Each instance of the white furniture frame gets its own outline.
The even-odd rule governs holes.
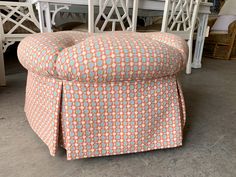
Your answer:
[[[138,4],[139,0],[84,0],[29,0],[31,3],[36,4],[36,7],[38,11],[39,18],[40,24],[40,28],[41,32],[52,32],[52,25],[56,24],[55,23],[55,20],[56,14],[62,10],[67,9],[72,5],[88,5],[88,14],[89,22],[88,26],[89,32],[94,32],[103,31],[108,22],[112,22],[113,30],[115,30],[115,27],[116,23],[120,23],[121,27],[122,25],[123,30],[126,30],[136,31],[137,22]],[[100,30],[96,26],[101,17],[105,18],[105,23],[102,27]],[[99,6],[99,13],[95,22],[94,18],[94,6]],[[105,16],[104,11],[107,6],[111,7],[111,9],[108,15],[109,16]],[[129,23],[129,27],[126,29],[124,28],[123,21],[126,18]],[[130,18],[128,14],[129,9],[131,7],[133,7],[132,21]],[[118,6],[122,8],[125,13],[122,16],[121,14],[117,7],[119,7]],[[113,20],[112,16],[115,12],[118,18]],[[130,2],[133,1],[133,4]],[[53,6],[53,8],[49,7]]]
[[[40,26],[41,32],[51,32],[52,30],[51,26],[55,23],[54,18],[55,16],[60,10],[67,9],[73,4],[80,5],[88,5],[89,27],[89,32],[94,32],[95,30],[94,10],[94,6],[98,6],[102,1],[96,0],[29,0],[34,4],[36,4],[39,14]],[[197,33],[195,50],[193,58],[192,68],[200,68],[202,67],[201,63],[204,43],[205,42],[205,38],[208,34],[209,29],[207,25],[208,19],[209,14],[211,13],[210,8],[213,4],[206,1],[208,0],[201,0],[201,1],[198,13],[198,21],[199,21]],[[163,11],[165,6],[165,0],[133,0],[133,4],[129,1],[129,7],[133,7],[134,11],[133,12],[133,17],[132,24],[133,22],[132,30],[135,31],[136,29],[136,25],[138,9],[142,9],[153,10]],[[50,6],[55,6],[54,10],[50,10]],[[50,12],[54,14],[51,18]]]
[[[26,21],[31,23],[35,25],[35,27],[39,27],[39,23],[36,18],[32,7],[32,4],[28,3],[27,3],[0,1],[0,86],[5,86],[6,84],[5,74],[4,59],[4,55],[3,55],[6,51],[8,47],[18,41],[20,41],[27,36],[27,35],[36,33],[37,32],[33,30],[26,25],[25,24]],[[6,29],[7,22],[11,24],[11,29]],[[20,33],[16,31],[20,29],[25,31]]]
[[[203,49],[205,41],[205,37],[207,37],[209,33],[208,20],[209,14],[211,14],[210,8],[214,5],[213,4],[208,2],[208,0],[201,0],[201,1],[198,13],[198,27],[197,32],[196,41],[193,59],[192,66],[192,68],[201,68],[202,66],[202,61]],[[140,0],[139,4],[139,8],[144,9],[152,10],[156,10],[163,11],[165,7],[165,0]]]
[[[132,0],[99,0],[99,12],[97,17],[96,18],[94,26],[95,29],[92,29],[92,31],[95,30],[95,32],[103,32],[108,23],[111,22],[112,24],[112,31],[115,31],[116,29],[116,24],[119,23],[123,31],[127,30],[130,31],[136,31],[137,21],[138,4],[138,0],[133,0],[133,6],[134,8],[132,16],[133,18],[131,19],[129,15],[129,8],[131,1]],[[99,22],[103,18],[105,19],[103,24],[102,25],[101,29],[100,30],[97,26]],[[107,16],[105,12],[108,6],[111,6]],[[124,20],[127,20],[128,24],[128,28],[125,27]],[[91,4],[95,1],[90,1],[89,7],[90,6],[94,7],[94,4]],[[124,13],[124,14],[121,13],[118,7],[120,7]],[[111,16],[115,14],[116,18],[115,18]],[[91,23],[89,24],[93,26],[93,24]],[[91,15],[94,14],[92,11]]]
[[[163,18],[161,32],[166,32],[173,33],[180,36],[188,41],[189,53],[186,69],[186,74],[191,74],[192,54],[193,42],[194,32],[196,28],[196,24],[200,5],[200,0],[166,0]]]

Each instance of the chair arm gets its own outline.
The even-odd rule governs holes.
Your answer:
[[[236,35],[236,20],[234,21],[230,24],[228,28],[228,33],[229,31],[230,36],[235,35]]]
[[[35,73],[45,76],[57,76],[57,73],[55,65],[59,54],[62,50],[66,48],[74,45],[86,39],[89,35],[90,34],[86,33],[67,31],[68,32],[46,33],[40,34],[30,35],[20,42],[18,49],[18,57],[22,65],[27,69]]]
[[[155,79],[156,78],[167,76],[175,74],[181,70],[185,64],[187,54],[181,51],[187,51],[187,43],[182,39],[174,35],[159,33],[144,33],[122,32],[110,32],[108,33],[96,34],[77,44],[63,50],[59,55],[56,64],[56,68],[59,78],[65,80],[75,80],[81,82],[117,82],[139,80]]]

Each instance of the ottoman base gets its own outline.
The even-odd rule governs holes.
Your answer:
[[[175,75],[151,80],[104,83],[83,83],[75,81],[66,81],[42,76],[29,72],[28,76],[27,85],[25,111],[29,122],[32,128],[49,148],[51,155],[55,155],[58,147],[59,142],[66,149],[68,160],[92,157],[114,155],[147,151],[158,149],[177,147],[182,145],[182,132],[185,122],[185,110],[182,93]]]

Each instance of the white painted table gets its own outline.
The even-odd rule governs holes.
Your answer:
[[[94,6],[99,6],[99,0],[43,0],[28,0],[32,2],[30,3],[36,4],[38,11],[39,15],[40,27],[41,32],[52,32],[52,25],[55,24],[55,17],[58,12],[64,9],[68,9],[72,5],[88,5],[89,28],[89,32],[94,32]],[[208,20],[208,17],[210,13],[210,8],[213,4],[206,1],[208,0],[203,0],[200,6],[199,13],[199,23],[196,41],[195,53],[194,54],[192,66],[194,68],[201,68],[201,63],[205,38],[208,33],[208,28],[207,24]],[[165,0],[133,0],[133,4],[128,4],[135,9],[133,17],[133,22],[136,27],[137,13],[138,9],[154,10],[163,11],[164,7]],[[49,7],[53,5],[55,7],[53,11]],[[51,17],[51,13],[53,14]]]

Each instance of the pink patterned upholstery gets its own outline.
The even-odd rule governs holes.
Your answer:
[[[162,33],[143,33],[119,32],[96,34],[92,34],[76,32],[59,32],[34,35],[28,37],[20,43],[18,52],[20,61],[29,71],[26,92],[26,100],[25,111],[30,124],[33,129],[46,144],[49,148],[51,155],[55,155],[59,144],[66,149],[68,160],[75,159],[139,152],[157,149],[177,147],[182,145],[182,137],[185,120],[185,110],[184,101],[181,89],[177,81],[176,75],[185,65],[187,54],[187,46],[185,41],[173,35]]]
[[[18,56],[21,61],[21,64],[30,71],[45,76],[57,76],[56,67],[56,63],[59,55],[63,49],[67,48],[76,44],[84,40],[88,37],[89,37],[89,33],[67,32],[59,32],[57,33],[48,33],[31,35],[27,37],[21,42],[19,47]]]

